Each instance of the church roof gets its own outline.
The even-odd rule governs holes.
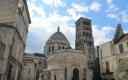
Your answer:
[[[127,33],[123,35],[118,38],[114,43],[115,44],[121,42],[128,40],[128,33]]]
[[[64,34],[59,31],[59,27],[58,26],[58,31],[53,34],[49,39],[50,40],[60,40],[68,42],[68,41]]]

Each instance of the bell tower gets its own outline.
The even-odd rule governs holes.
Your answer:
[[[86,18],[81,17],[76,21],[75,26],[76,24],[76,33],[75,48],[76,50],[80,50],[85,51],[86,49],[86,52],[91,53],[93,54],[94,52],[94,43],[93,39],[92,32],[91,20]]]

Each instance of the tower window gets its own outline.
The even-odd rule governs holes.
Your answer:
[[[85,32],[83,32],[83,36],[85,36]]]
[[[90,26],[90,22],[83,21],[83,24],[86,25]]]
[[[61,48],[64,49],[64,46]]]

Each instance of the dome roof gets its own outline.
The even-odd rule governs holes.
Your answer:
[[[60,40],[68,42],[68,41],[64,34],[59,31],[59,27],[58,26],[58,31],[53,34],[49,39],[50,40]]]

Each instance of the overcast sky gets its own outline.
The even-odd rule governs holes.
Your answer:
[[[119,23],[121,23],[124,31],[127,32],[128,32],[128,0],[27,0],[28,2],[28,6],[32,22],[29,27],[29,31],[28,35],[27,40],[26,52],[35,53],[33,52],[43,53],[43,51],[45,43],[52,34],[57,31],[57,27],[60,26],[60,31],[66,36],[70,43],[73,48],[75,47],[75,22],[79,17],[83,17],[91,19],[92,21],[93,34],[95,46],[103,43],[112,39],[115,31],[116,25]]]

